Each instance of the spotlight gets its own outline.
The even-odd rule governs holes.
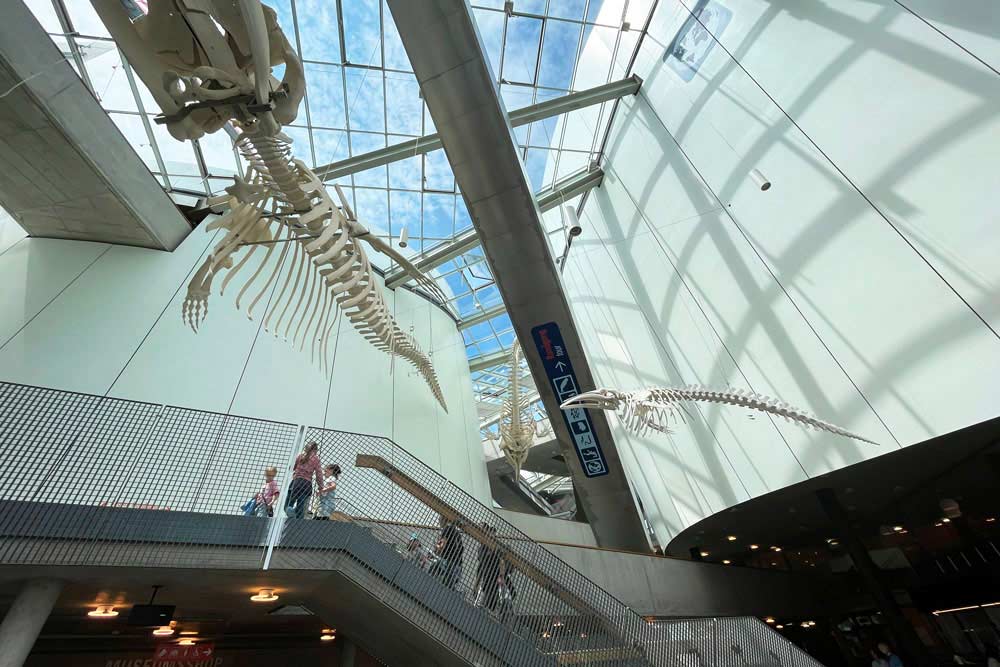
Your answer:
[[[107,618],[119,616],[119,612],[115,611],[113,606],[97,606],[96,609],[89,611],[87,615],[94,618]]]
[[[270,602],[278,600],[279,596],[275,594],[273,589],[260,589],[258,593],[250,597],[251,600],[255,602]]]
[[[399,236],[398,243],[399,247],[404,248],[408,247],[408,227],[404,225],[401,230]]]

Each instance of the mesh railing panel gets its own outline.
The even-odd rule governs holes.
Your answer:
[[[474,665],[772,665],[813,667],[818,664],[758,620],[747,618],[686,620],[650,624],[577,571],[402,448],[380,437],[0,382],[0,563],[337,570]],[[284,513],[294,457],[310,440],[318,443],[320,461],[341,466],[336,492],[324,500],[313,487],[309,517],[332,513],[327,521],[292,519]],[[271,512],[243,508],[264,485],[264,469],[273,466],[280,492]]]

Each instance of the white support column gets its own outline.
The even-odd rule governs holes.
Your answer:
[[[62,582],[50,579],[36,579],[25,583],[0,625],[0,667],[22,667],[30,652],[62,589]]]

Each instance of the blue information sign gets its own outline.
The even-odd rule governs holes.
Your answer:
[[[556,323],[552,322],[532,328],[532,337],[543,363],[547,377],[557,399],[560,403],[580,393],[579,386],[573,367],[565,348],[559,327]],[[608,467],[587,410],[580,408],[561,411],[567,427],[572,438],[584,472],[587,477],[596,477],[608,474]]]

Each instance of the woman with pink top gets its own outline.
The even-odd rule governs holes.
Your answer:
[[[318,455],[318,443],[312,440],[296,458],[288,494],[285,505],[286,515],[290,518],[304,518],[305,512],[312,494],[312,480],[315,475],[317,487],[323,488],[323,476],[322,467]]]

